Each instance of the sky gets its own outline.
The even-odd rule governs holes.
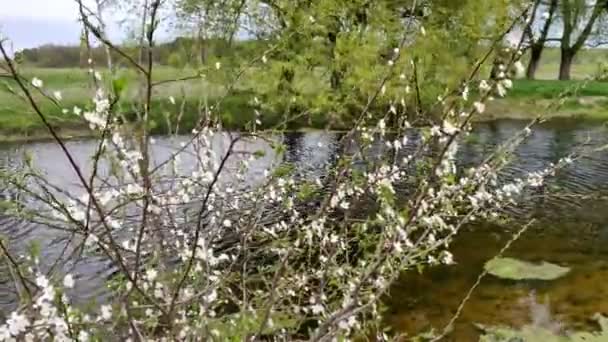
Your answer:
[[[78,8],[75,0],[0,0],[0,35],[10,39],[15,50],[20,49],[34,47],[44,44],[79,44],[80,27],[77,21],[78,13]],[[110,38],[120,38],[121,34],[116,20],[110,17],[108,22]]]

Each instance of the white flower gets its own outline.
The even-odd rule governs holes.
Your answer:
[[[11,335],[16,336],[26,331],[27,328],[30,324],[29,320],[23,315],[12,312],[11,316],[7,321],[8,329]]]
[[[480,91],[485,92],[489,91],[491,88],[487,81],[485,80],[481,80],[479,86]]]
[[[60,91],[54,91],[53,94],[54,98],[58,101],[61,101],[62,99],[62,95]]]
[[[74,114],[78,116],[82,113],[82,111],[79,107],[75,106],[74,105],[73,112]]]
[[[439,126],[436,125],[432,127],[430,131],[431,136],[440,136],[441,134],[441,130]]]
[[[149,281],[153,281],[157,278],[158,274],[157,270],[151,269],[147,271],[146,272],[146,277]]]
[[[485,111],[485,104],[481,102],[476,102],[473,104],[476,111],[481,114],[482,113]]]
[[[175,98],[173,96],[169,96],[169,100],[171,104],[175,105],[176,103]]]
[[[451,135],[457,132],[458,132],[459,129],[451,124],[450,122],[446,121],[444,121],[443,124],[443,131],[447,134]]]
[[[35,281],[37,286],[38,286],[43,289],[47,287],[48,287],[49,283],[48,279],[43,275],[41,274],[37,276]]]
[[[442,262],[447,265],[451,265],[455,263],[454,262],[453,256],[450,252],[446,251],[444,251],[441,260]]]
[[[78,335],[78,341],[82,342],[86,342],[89,341],[89,335],[86,331],[82,330],[81,330]]]
[[[512,81],[509,79],[505,79],[501,81],[502,85],[507,89],[511,89],[513,85]]]
[[[324,307],[320,304],[316,304],[311,306],[312,313],[316,315],[324,312]]]
[[[10,333],[9,328],[5,325],[1,326],[0,327],[0,341],[11,341],[12,337]]]
[[[110,305],[102,305],[101,308],[101,316],[104,320],[108,320],[111,319],[112,315],[112,309]]]
[[[31,81],[31,83],[34,87],[39,88],[43,87],[43,81],[39,79],[36,77],[34,77]]]
[[[505,96],[507,92],[505,87],[503,86],[502,82],[497,84],[496,88],[498,95],[498,96],[503,97]]]
[[[221,67],[221,63],[220,62],[216,62],[215,65],[215,67],[218,71]]]
[[[63,283],[64,287],[67,288],[73,288],[74,284],[75,283],[72,275],[71,274],[67,274],[64,278]]]
[[[215,301],[217,298],[217,292],[214,290],[208,294],[204,296],[204,298],[207,303],[211,303]]]

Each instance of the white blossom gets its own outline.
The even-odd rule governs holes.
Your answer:
[[[71,274],[67,274],[64,278],[63,283],[64,287],[67,288],[73,288],[73,287],[75,283],[72,275]]]
[[[12,336],[17,336],[26,331],[30,324],[30,322],[25,315],[19,314],[15,312],[12,312],[9,319],[7,321],[8,330]]]
[[[473,105],[477,113],[483,113],[485,110],[485,104],[481,102],[475,102]]]
[[[102,305],[101,308],[101,318],[105,320],[110,320],[112,316],[112,307],[109,305]]]
[[[491,88],[489,84],[486,80],[481,80],[479,86],[480,91],[485,92],[486,92],[492,89]]]

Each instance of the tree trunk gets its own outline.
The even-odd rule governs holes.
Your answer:
[[[334,91],[339,89],[341,85],[341,81],[342,77],[341,73],[337,70],[333,69],[331,73],[330,82],[331,89],[334,90]]]
[[[559,80],[571,80],[571,68],[575,52],[570,49],[565,48],[567,49],[561,48],[561,55],[559,73]]]
[[[530,60],[529,61],[526,72],[526,78],[531,80],[535,79],[535,75],[537,70],[540,63],[541,55],[542,57],[543,44],[538,44],[540,45],[533,45],[531,48]]]
[[[107,35],[107,29],[105,21],[103,15],[103,7],[102,2],[103,1],[97,0],[96,3],[101,32],[102,33],[104,37],[108,38]],[[110,73],[113,73],[113,66],[111,52],[110,48],[108,45],[104,44],[104,48],[106,55],[106,62],[108,69]]]

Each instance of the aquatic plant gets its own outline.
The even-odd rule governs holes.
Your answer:
[[[502,257],[500,258],[494,258],[485,263],[484,267],[488,272],[490,274],[503,279],[519,280],[523,280],[527,279],[531,280],[535,279],[542,280],[553,280],[562,277],[567,274],[570,270],[568,267],[564,267],[546,262],[537,263],[533,263],[512,258]]]

